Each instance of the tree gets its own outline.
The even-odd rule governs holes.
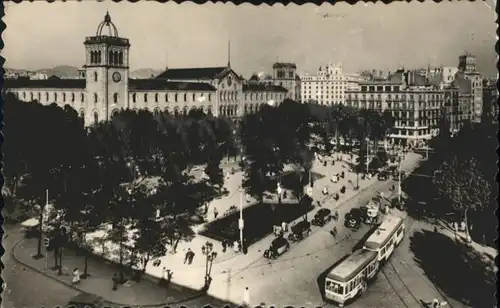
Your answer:
[[[473,158],[462,160],[455,156],[451,161],[443,163],[441,167],[441,176],[435,180],[436,187],[438,194],[442,200],[446,201],[452,208],[456,212],[460,213],[466,225],[466,232],[467,238],[469,241],[469,219],[468,214],[469,210],[476,211],[481,209],[489,204],[491,196],[491,186],[484,178],[482,173],[478,170],[478,161]]]

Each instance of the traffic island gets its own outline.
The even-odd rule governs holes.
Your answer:
[[[302,217],[304,217],[315,207],[309,204],[291,203],[267,203],[263,202],[243,209],[244,229],[244,237],[246,238],[248,247],[265,237],[273,232],[273,225],[281,226],[282,221],[288,223]],[[237,211],[225,217],[207,224],[205,230],[199,234],[213,239],[220,240],[239,241],[239,227],[238,222],[241,214]]]

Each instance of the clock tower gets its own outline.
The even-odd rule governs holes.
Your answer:
[[[85,66],[86,74],[86,80],[85,123],[89,124],[110,119],[111,115],[121,109],[127,109],[129,106],[128,98],[129,78],[129,51],[130,45],[128,39],[119,37],[117,29],[111,20],[109,13],[106,13],[104,21],[99,24],[95,36],[86,37],[84,44],[86,49],[86,62]]]

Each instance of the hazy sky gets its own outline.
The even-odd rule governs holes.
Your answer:
[[[130,63],[131,69],[145,68],[222,66],[227,63],[227,42],[231,39],[231,65],[237,72],[248,77],[252,72],[271,71],[271,64],[277,60],[297,63],[299,72],[315,72],[319,66],[331,62],[343,64],[345,73],[367,69],[395,70],[401,65],[408,67],[427,67],[428,60],[432,65],[456,66],[459,55],[466,51],[476,54],[480,71],[487,75],[496,76],[495,30],[496,26],[493,0],[486,2],[444,2],[438,4],[430,1],[423,3],[364,4],[350,5],[341,3],[334,5],[290,5],[260,6],[207,3],[203,5],[147,2],[64,2],[49,3],[41,1],[7,4],[5,20],[7,28],[3,35],[5,47],[1,54],[6,58],[6,67],[35,69],[64,65],[80,66],[84,64],[84,37],[94,35],[107,9],[121,36],[130,39],[131,47]]]

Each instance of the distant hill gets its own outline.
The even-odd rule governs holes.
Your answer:
[[[45,74],[50,77],[50,76],[54,75],[61,78],[64,77],[78,77],[78,68],[76,67],[65,65],[60,65],[62,66],[57,66],[53,68],[47,69],[41,69],[37,70],[37,72]]]
[[[155,77],[163,72],[165,70],[160,70],[148,68],[142,68],[130,72],[129,76],[131,77],[129,78],[144,79],[150,78],[153,76]]]

